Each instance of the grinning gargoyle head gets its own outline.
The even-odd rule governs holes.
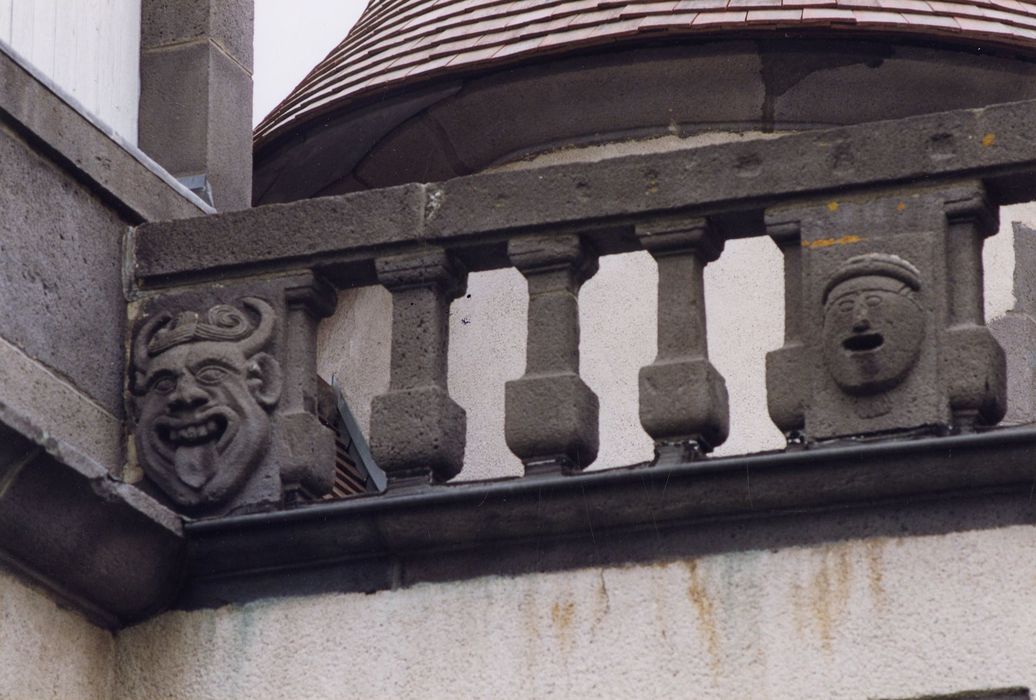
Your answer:
[[[135,411],[138,417],[135,438],[138,457],[145,474],[172,499],[184,507],[201,507],[224,502],[243,486],[269,446],[271,427],[269,415],[279,399],[282,385],[280,367],[275,358],[264,352],[272,338],[275,321],[274,309],[262,299],[251,297],[242,300],[244,311],[230,305],[215,305],[203,315],[185,311],[174,317],[164,312],[145,323],[136,336],[133,355]],[[254,324],[245,311],[250,311],[258,318]]]

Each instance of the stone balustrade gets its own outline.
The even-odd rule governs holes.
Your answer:
[[[1036,113],[1035,102],[902,120],[881,139],[882,124],[520,172],[477,175],[437,185],[414,185],[139,228],[133,239],[134,304],[131,413],[138,461],[149,481],[185,513],[207,516],[280,507],[292,488],[329,486],[333,466],[328,431],[317,419],[314,328],[331,310],[329,289],[381,284],[393,295],[390,389],[372,402],[371,447],[392,492],[420,489],[455,478],[463,466],[466,417],[447,387],[449,305],[465,288],[467,272],[514,266],[527,280],[529,312],[525,374],[506,383],[505,439],[531,478],[553,473],[574,477],[595,460],[598,447],[598,397],[580,376],[578,292],[602,256],[645,249],[658,264],[658,355],[639,375],[641,424],[656,444],[656,465],[701,461],[729,435],[730,418],[725,381],[708,359],[703,271],[732,237],[769,236],[784,253],[786,342],[767,356],[767,402],[773,420],[793,445],[967,432],[997,424],[1006,412],[1005,354],[985,326],[982,308],[982,239],[996,231],[998,205],[1036,197],[1036,150],[1022,125]],[[979,133],[979,140],[946,145],[938,135]],[[981,134],[995,132],[1000,151],[982,145]],[[832,154],[851,167],[830,168]]]

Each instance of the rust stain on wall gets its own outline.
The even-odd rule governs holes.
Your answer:
[[[575,603],[571,601],[555,602],[552,607],[551,612],[551,618],[554,625],[558,632],[564,634],[570,629],[575,613]]]
[[[705,637],[711,663],[714,670],[721,664],[719,635],[716,620],[715,606],[701,579],[697,561],[692,560],[685,563],[689,576],[689,582],[687,595],[697,612]]]
[[[823,559],[813,578],[812,587],[812,612],[820,635],[822,646],[826,651],[830,651],[836,627],[845,614],[849,598],[852,573],[852,559],[847,545],[839,545],[823,551]]]
[[[884,587],[883,575],[885,566],[884,559],[884,539],[871,539],[866,541],[864,545],[868,568],[868,576],[869,588],[876,605],[884,607],[887,602],[887,593]]]

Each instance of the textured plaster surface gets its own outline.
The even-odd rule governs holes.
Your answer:
[[[24,585],[8,573],[0,570],[0,697],[4,700],[109,700],[112,688],[114,643],[110,633],[94,626],[75,613],[61,609],[46,596]]]
[[[398,591],[273,600],[215,610],[170,613],[119,634],[116,655],[116,698],[308,698],[345,697],[442,698],[550,697],[567,698],[827,698],[831,699],[896,698],[1036,684],[1036,527],[1015,526],[945,535],[855,540],[814,547],[741,552],[653,565],[478,579],[452,584],[429,584]]]

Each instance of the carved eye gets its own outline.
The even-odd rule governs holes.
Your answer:
[[[151,383],[151,390],[161,394],[169,394],[176,388],[176,379],[171,376],[165,375],[157,378]]]
[[[882,299],[880,296],[871,294],[866,297],[866,302],[868,306],[875,307],[882,303]]]
[[[196,374],[196,378],[200,383],[208,385],[213,385],[221,383],[229,373],[222,367],[210,365],[199,370]]]
[[[851,313],[855,306],[855,301],[852,299],[845,299],[838,302],[837,307],[840,312],[845,313]]]

